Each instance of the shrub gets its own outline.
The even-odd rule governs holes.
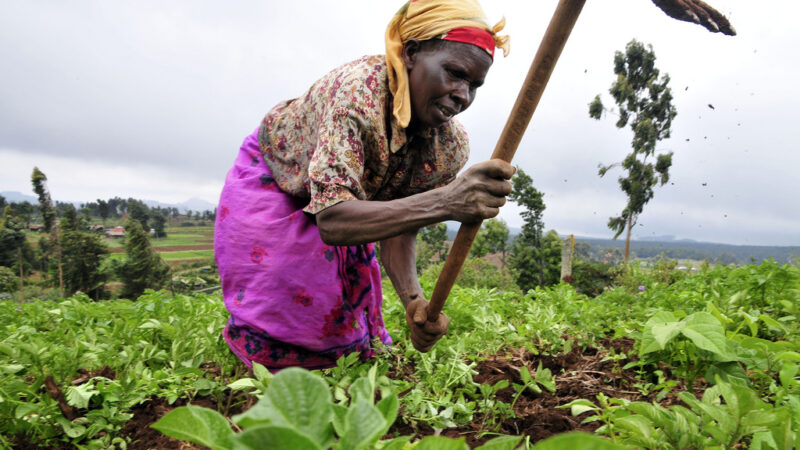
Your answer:
[[[19,278],[15,274],[13,270],[9,268],[4,266],[0,266],[0,292],[15,292],[19,287]]]

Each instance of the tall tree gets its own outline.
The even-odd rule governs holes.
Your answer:
[[[128,201],[128,211],[130,218],[138,221],[145,232],[149,232],[150,226],[148,222],[150,218],[150,212],[148,207],[141,201],[130,198]]]
[[[32,174],[32,182],[34,190],[38,197],[40,211],[42,215],[45,231],[51,235],[51,240],[56,251],[56,255],[58,274],[60,295],[64,297],[63,269],[62,262],[62,251],[58,234],[58,229],[55,223],[56,215],[51,196],[46,184],[47,178],[44,173],[39,170],[38,167],[34,167]]]
[[[633,132],[632,151],[621,162],[605,166],[599,164],[599,176],[604,176],[612,167],[621,166],[626,174],[618,178],[619,185],[628,198],[628,203],[619,216],[609,218],[608,227],[615,232],[614,240],[626,230],[625,263],[629,260],[631,231],[644,207],[652,199],[655,185],[664,185],[669,179],[669,169],[672,163],[672,152],[656,154],[656,142],[670,137],[671,123],[677,113],[672,103],[672,93],[668,85],[670,80],[667,73],[659,78],[659,71],[655,66],[656,57],[651,45],[646,46],[633,39],[627,45],[624,53],[617,51],[614,58],[614,72],[618,77],[609,90],[617,106],[618,112],[617,128],[624,128],[629,124]],[[589,116],[595,119],[600,119],[605,110],[599,93],[589,105]]]
[[[512,180],[512,191],[508,198],[524,208],[520,215],[524,221],[521,233],[517,236],[512,244],[511,260],[510,264],[516,274],[518,286],[524,290],[530,289],[536,286],[544,286],[546,282],[547,264],[544,251],[543,234],[544,223],[542,217],[545,206],[543,199],[543,194],[534,187],[532,178],[519,167]]]
[[[125,243],[126,257],[119,267],[117,274],[124,284],[121,296],[134,300],[148,288],[157,289],[164,287],[170,277],[170,268],[151,247],[148,237],[138,220],[129,219],[125,224],[126,239]]]
[[[110,211],[108,202],[100,199],[97,200],[98,209],[98,213],[102,220],[104,228],[109,215]]]
[[[157,238],[162,238],[167,236],[165,229],[166,218],[161,212],[157,212],[151,215],[152,225],[154,232],[154,236]]]

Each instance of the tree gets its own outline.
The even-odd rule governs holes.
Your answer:
[[[447,225],[444,223],[437,223],[421,228],[418,233],[419,239],[426,244],[439,261],[444,261],[447,255]]]
[[[517,236],[512,244],[510,265],[516,274],[518,286],[524,291],[537,286],[546,286],[549,281],[548,273],[551,271],[547,268],[551,261],[547,258],[548,254],[543,237],[543,231],[544,225],[542,217],[545,206],[543,199],[543,194],[534,187],[532,178],[519,168],[512,180],[512,191],[508,198],[524,208],[520,215],[524,221],[521,233]],[[559,258],[556,264],[560,264],[560,245],[559,248]]]
[[[162,238],[168,236],[165,230],[165,226],[166,218],[162,213],[159,212],[152,215],[152,226],[154,230],[154,236],[157,238]]]
[[[84,218],[78,215],[73,205],[68,205],[59,224],[60,232],[60,241],[63,254],[63,272],[64,288],[66,292],[72,294],[78,291],[85,293],[96,300],[100,298],[104,290],[104,284],[107,278],[106,274],[101,271],[101,265],[104,258],[109,252],[106,246],[99,237],[92,233],[85,232]]]
[[[104,228],[110,213],[109,203],[103,200],[98,199],[97,202],[98,208],[98,213],[102,220]]]
[[[149,232],[150,228],[148,222],[150,218],[150,214],[149,209],[143,202],[136,200],[132,199],[128,199],[128,212],[131,219],[138,221],[145,232]]]
[[[83,292],[96,300],[101,298],[104,290],[104,284],[108,277],[101,269],[102,261],[109,252],[106,246],[97,235],[88,232],[71,229],[62,231],[61,235],[64,267],[63,275],[66,292],[72,294],[78,291]]]
[[[501,260],[504,267],[506,263],[505,258],[507,247],[507,243],[509,236],[509,230],[506,224],[502,219],[493,218],[483,222],[481,227],[470,250],[472,256],[477,257],[482,257],[490,253],[496,253],[500,252],[502,255]]]
[[[125,224],[126,236],[125,248],[126,252],[126,258],[119,267],[117,274],[123,283],[122,297],[135,299],[143,293],[146,288],[158,289],[163,287],[169,279],[170,268],[151,247],[147,235],[138,221],[130,218]]]
[[[46,184],[47,179],[44,173],[39,170],[38,167],[34,167],[32,174],[32,182],[34,190],[38,197],[40,211],[42,215],[45,232],[50,233],[52,243],[53,241],[56,252],[60,295],[64,297],[63,271],[62,258],[62,251],[58,234],[58,229],[55,225],[56,215],[51,196]]]
[[[617,128],[624,128],[629,124],[633,132],[632,151],[621,163],[616,163],[606,166],[599,164],[599,176],[604,176],[612,167],[621,166],[626,172],[626,176],[618,178],[619,185],[628,197],[628,203],[620,215],[609,219],[608,227],[615,232],[614,240],[626,230],[625,263],[629,260],[631,231],[644,207],[653,198],[653,189],[657,184],[664,185],[669,179],[669,169],[672,163],[672,152],[656,154],[655,148],[658,141],[670,137],[671,122],[677,113],[672,103],[672,93],[668,86],[670,79],[666,73],[659,79],[659,71],[655,66],[655,55],[651,45],[646,47],[635,39],[627,44],[625,53],[617,51],[614,58],[614,72],[618,77],[609,90],[618,108]],[[598,94],[589,105],[589,116],[599,121],[605,109]]]
[[[2,219],[0,223],[0,266],[4,266],[10,269],[16,264],[19,275],[20,298],[24,300],[24,253],[31,253],[25,252],[27,244],[24,231],[24,226],[20,220],[11,214],[11,208],[7,205],[4,209]]]

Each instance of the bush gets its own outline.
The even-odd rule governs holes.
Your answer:
[[[14,271],[9,268],[4,266],[0,266],[0,292],[14,292],[18,290],[19,286],[19,277],[16,276]]]
[[[613,287],[620,271],[619,268],[609,264],[599,263],[592,263],[581,261],[578,261],[574,264],[572,273],[573,279],[571,283],[577,292],[591,297],[595,297],[601,294],[606,290]]]
[[[509,270],[502,270],[483,258],[475,258],[469,257],[466,260],[456,281],[457,285],[465,287],[478,288],[495,288],[508,291],[521,292],[520,289],[514,281],[513,273]],[[422,277],[431,280],[437,280],[439,275],[442,271],[443,263],[432,265],[423,272]]]

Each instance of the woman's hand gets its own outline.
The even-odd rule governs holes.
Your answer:
[[[428,301],[419,298],[410,302],[406,309],[406,320],[410,329],[412,343],[417,350],[421,352],[428,352],[433,346],[443,335],[447,333],[450,320],[444,313],[440,314],[435,322],[429,322],[427,319]]]
[[[443,189],[447,190],[442,207],[447,208],[453,220],[465,223],[473,223],[494,217],[499,213],[499,208],[505,204],[507,195],[512,191],[512,184],[508,181],[513,175],[516,169],[507,162],[497,159],[492,159],[472,166]]]

